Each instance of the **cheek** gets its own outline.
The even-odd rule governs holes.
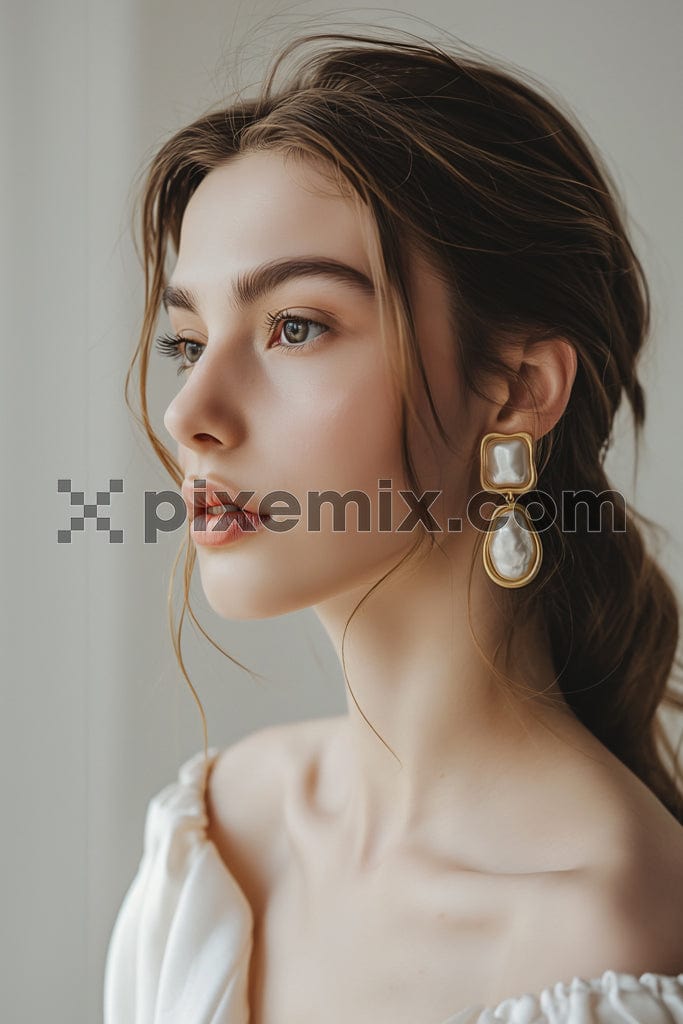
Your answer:
[[[415,534],[393,532],[408,511],[397,490],[405,487],[401,458],[400,427],[392,381],[383,364],[367,359],[349,368],[348,363],[333,372],[309,376],[307,389],[289,388],[286,401],[268,403],[268,419],[259,416],[259,436],[269,439],[269,471],[263,476],[297,497],[303,513],[296,527],[285,533],[268,535],[227,548],[225,553],[198,551],[204,590],[215,612],[228,618],[269,618],[312,605],[361,585],[371,585],[415,541]],[[368,495],[371,518],[370,530],[358,529],[357,507],[352,501],[347,504],[343,530],[335,530],[332,504],[323,502],[318,527],[307,529],[308,493],[329,490],[342,494],[355,489]],[[378,482],[389,477],[394,491],[390,514],[394,529],[378,531]]]
[[[349,489],[365,490],[373,502],[376,496],[379,478],[391,477],[394,488],[404,486],[401,460],[400,425],[393,388],[382,359],[370,363],[366,360],[363,366],[343,367],[311,388],[299,408],[296,423],[290,418],[291,427],[296,431],[296,442],[289,448],[294,459],[290,466],[294,478],[309,488],[319,490],[330,488],[343,492]]]

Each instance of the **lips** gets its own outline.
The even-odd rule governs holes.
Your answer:
[[[198,515],[204,515],[207,508],[217,506],[232,505],[263,520],[270,518],[266,512],[259,512],[258,507],[243,504],[235,500],[241,492],[235,488],[222,484],[214,478],[202,477],[198,476],[185,479],[182,484],[181,491],[191,521]],[[203,485],[195,488],[195,480],[200,481]]]

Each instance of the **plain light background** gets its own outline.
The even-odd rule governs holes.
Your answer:
[[[100,1019],[104,956],[114,918],[141,856],[145,807],[151,795],[174,778],[180,762],[202,748],[201,719],[173,656],[167,625],[166,590],[179,534],[142,543],[143,491],[172,487],[134,425],[123,401],[123,377],[138,337],[144,284],[128,230],[135,178],[168,135],[239,86],[249,92],[280,45],[301,32],[374,27],[403,28],[448,44],[443,30],[531,71],[570,104],[605,156],[627,201],[634,241],[650,279],[655,315],[651,348],[640,365],[649,407],[638,478],[634,483],[630,419],[621,420],[609,461],[613,485],[665,528],[659,557],[681,591],[683,555],[677,533],[683,496],[680,459],[681,380],[681,169],[683,165],[680,125],[682,5],[676,0],[431,0],[419,6],[424,22],[410,15],[411,3],[382,8],[305,3],[150,0],[4,2],[0,8],[0,165],[2,321],[1,405],[3,475],[0,739],[3,797],[0,1017],[9,1023],[92,1024]],[[187,665],[207,713],[210,744],[222,746],[265,724],[342,712],[346,706],[342,674],[325,635],[310,610],[264,622],[221,622],[204,601],[195,573],[194,606],[208,632],[239,660],[268,677],[265,683],[253,679],[188,630],[185,635]],[[111,498],[112,525],[126,531],[122,546],[91,529],[58,546],[56,531],[69,525],[68,496],[57,493],[57,478],[67,478],[92,501],[112,478],[124,478],[124,493]],[[160,407],[154,420],[165,438]]]

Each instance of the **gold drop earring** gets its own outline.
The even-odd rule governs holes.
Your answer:
[[[482,489],[505,494],[506,503],[494,509],[483,545],[483,562],[486,572],[493,581],[504,588],[516,588],[528,584],[538,572],[542,559],[542,548],[539,536],[523,506],[515,503],[514,495],[525,492],[535,487],[537,480],[532,437],[527,431],[513,434],[488,433],[482,438],[480,450],[481,467],[480,474]],[[504,524],[495,525],[504,516]]]

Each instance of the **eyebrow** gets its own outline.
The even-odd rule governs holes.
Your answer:
[[[363,272],[347,264],[330,258],[318,257],[301,257],[276,259],[262,264],[250,270],[238,274],[233,283],[231,303],[236,312],[241,312],[278,286],[292,278],[315,276],[323,276],[354,288],[370,298],[376,296],[372,280]],[[172,306],[199,315],[199,301],[197,295],[191,288],[170,284],[163,290],[162,301],[166,311]]]

